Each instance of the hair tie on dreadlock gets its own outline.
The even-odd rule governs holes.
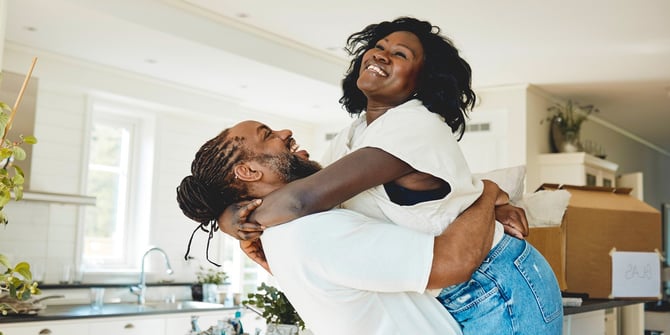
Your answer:
[[[219,228],[217,220],[213,220],[211,221],[210,222],[210,226],[207,243],[206,250],[206,257],[207,261],[214,265],[218,267],[222,266],[221,265],[210,260],[209,257],[210,241],[212,240],[214,232],[218,231]]]
[[[214,232],[219,231],[218,221],[214,219],[206,223],[202,223],[198,226],[196,228],[192,233],[187,246],[187,250],[183,258],[188,261],[189,259],[189,255],[193,239],[197,231],[200,230],[208,232],[208,238],[206,248],[206,257],[207,261],[216,266],[220,267],[221,265],[210,260],[209,255],[210,243],[214,236]]]

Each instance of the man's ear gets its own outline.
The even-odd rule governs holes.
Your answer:
[[[249,162],[243,162],[245,163],[238,164],[233,167],[233,171],[236,179],[243,181],[259,181],[262,177],[262,172],[254,168],[254,164],[249,164]]]

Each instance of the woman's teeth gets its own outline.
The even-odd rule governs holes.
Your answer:
[[[374,64],[370,64],[366,69],[374,72],[382,76],[386,77],[387,75],[387,73],[383,71],[380,67]]]

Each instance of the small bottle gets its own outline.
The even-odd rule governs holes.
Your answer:
[[[200,332],[200,328],[198,324],[198,322],[199,316],[193,315],[191,317],[191,334],[196,334]]]
[[[244,334],[243,326],[241,320],[241,311],[239,310],[238,309],[235,313],[235,318],[237,326],[237,334],[240,335]]]

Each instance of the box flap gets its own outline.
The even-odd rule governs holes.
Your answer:
[[[537,190],[552,190],[563,189],[568,191],[571,195],[569,207],[578,208],[588,208],[626,212],[660,213],[660,211],[652,206],[629,195],[632,189],[630,188],[616,188],[608,187],[586,186],[563,185],[555,184],[543,184]]]

